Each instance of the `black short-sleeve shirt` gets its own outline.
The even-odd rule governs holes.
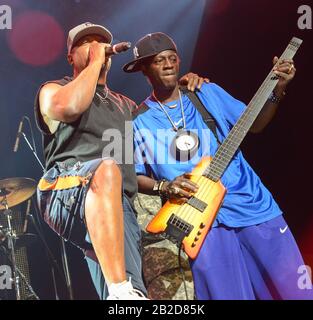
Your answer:
[[[133,162],[132,113],[137,107],[135,102],[120,94],[109,90],[106,99],[103,99],[106,94],[104,85],[97,85],[96,92],[90,107],[75,122],[69,123],[60,122],[55,134],[51,134],[42,117],[39,106],[39,92],[44,85],[50,82],[65,85],[74,79],[70,77],[66,77],[60,80],[50,81],[42,85],[38,91],[35,102],[35,113],[37,125],[42,133],[43,137],[43,146],[46,170],[50,169],[57,162],[65,162],[73,164],[79,161],[83,162],[99,158],[104,158],[109,157],[113,158],[119,163],[122,170],[124,192],[132,202],[137,190],[137,182]]]

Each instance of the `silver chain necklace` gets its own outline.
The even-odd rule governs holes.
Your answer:
[[[183,124],[183,128],[177,127],[164,107],[164,106],[156,97],[154,93],[153,92],[153,97],[157,102],[162,110],[166,115],[168,119],[173,127],[174,131],[176,131],[176,132],[180,129],[184,129],[186,128],[186,124],[184,112],[184,108],[183,106],[181,94],[180,89],[179,91],[179,95],[181,110]]]
[[[108,104],[107,98],[108,96],[109,90],[107,86],[105,86],[105,92],[104,96],[101,96],[97,91],[96,94],[102,103]]]

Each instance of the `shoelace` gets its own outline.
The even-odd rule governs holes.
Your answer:
[[[140,297],[145,298],[145,297],[142,292],[136,289],[133,289],[129,292],[132,294],[134,294]]]

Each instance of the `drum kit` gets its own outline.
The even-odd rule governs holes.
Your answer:
[[[30,206],[30,198],[34,195],[37,185],[35,180],[22,177],[18,178],[12,178],[0,180],[0,217],[5,219],[0,219],[0,259],[3,251],[6,258],[10,261],[12,270],[10,279],[15,289],[15,295],[17,300],[21,300],[20,287],[20,277],[34,298],[40,300],[34,291],[24,275],[18,267],[16,263],[16,254],[15,250],[20,248],[27,247],[37,240],[37,235],[45,249],[51,268],[54,290],[56,299],[59,299],[56,285],[55,270],[57,270],[66,283],[69,293],[70,299],[73,299],[73,294],[66,250],[64,241],[61,237],[61,255],[63,263],[64,273],[59,267],[42,233],[39,220],[36,222],[33,216],[29,215],[37,234],[26,233],[25,223],[22,233],[17,233],[12,226],[12,222],[14,222],[14,213],[11,208],[20,204],[27,200]],[[20,137],[24,139],[36,160],[44,172],[44,167],[37,154],[36,148],[33,135],[31,122],[29,118],[24,115],[20,122],[16,139],[13,151],[17,153]],[[22,130],[24,120],[28,121],[32,137],[32,145],[25,134]],[[29,205],[26,212],[25,222],[27,222],[28,211],[30,207]],[[6,221],[6,226],[1,226],[2,220]],[[34,208],[39,216],[38,209],[35,204]]]
[[[12,278],[11,280],[14,286],[17,300],[21,300],[20,287],[20,278],[25,279],[25,278],[16,265],[16,249],[30,245],[36,239],[36,235],[28,233],[17,234],[12,225],[12,221],[14,213],[11,208],[22,203],[32,197],[36,190],[36,186],[37,184],[35,180],[28,178],[10,178],[6,179],[0,180],[0,215],[4,215],[6,223],[6,226],[0,226],[0,246],[5,250],[2,250],[6,255],[12,266]]]

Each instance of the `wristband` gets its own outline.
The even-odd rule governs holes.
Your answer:
[[[277,104],[283,99],[281,98],[280,98],[276,95],[274,91],[273,90],[268,98],[269,101],[275,104]],[[287,95],[285,94],[287,93],[283,92],[283,96]]]

